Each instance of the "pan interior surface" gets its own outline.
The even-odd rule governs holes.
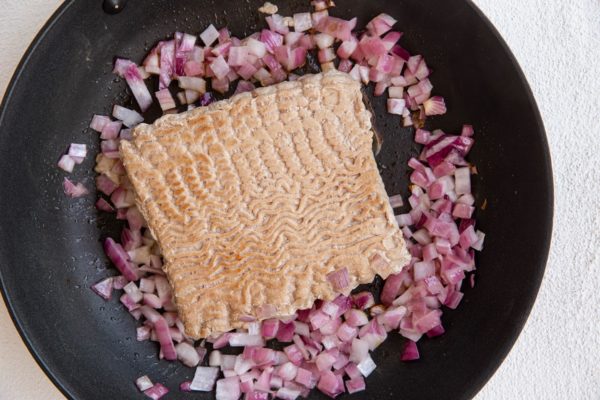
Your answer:
[[[210,24],[227,27],[239,38],[263,27],[263,16],[256,11],[263,1],[132,0],[119,15],[104,14],[100,2],[67,1],[42,31],[23,60],[7,92],[0,113],[0,210],[0,272],[3,294],[18,329],[36,360],[67,397],[76,399],[141,398],[133,381],[143,374],[171,388],[170,399],[190,398],[176,389],[181,381],[193,378],[193,369],[157,359],[157,346],[151,342],[136,342],[135,323],[115,297],[106,303],[88,288],[114,272],[102,251],[101,238],[118,236],[119,225],[94,210],[95,195],[72,201],[61,192],[64,173],[55,167],[57,159],[70,142],[87,143],[93,154],[99,150],[98,137],[87,128],[92,114],[110,114],[112,103],[127,104],[126,86],[111,74],[114,55],[140,61],[153,44],[179,30],[198,34]],[[476,288],[466,288],[464,300],[456,311],[444,311],[445,336],[420,341],[421,361],[410,364],[398,361],[404,339],[393,333],[372,355],[379,368],[367,379],[367,391],[356,397],[383,399],[464,399],[473,397],[501,363],[515,341],[529,313],[543,275],[552,227],[552,173],[543,125],[527,83],[511,53],[487,19],[468,1],[406,0],[373,2],[351,0],[341,1],[331,14],[344,18],[359,16],[358,27],[383,11],[398,19],[397,28],[405,33],[401,43],[413,54],[422,53],[434,71],[431,78],[435,92],[447,98],[448,115],[429,119],[427,128],[458,132],[464,122],[474,125],[477,139],[469,160],[479,168],[473,184],[478,206],[487,201],[487,209],[478,211],[478,227],[488,234],[484,251],[479,256]],[[377,158],[389,194],[407,193],[408,177],[407,160],[419,152],[412,139],[412,130],[401,128],[400,119],[386,113],[384,97],[370,97],[377,129],[384,137],[383,149]],[[70,176],[92,188],[94,157],[90,157]],[[279,7],[283,15],[308,10],[308,2],[293,0]],[[194,398],[211,399],[214,394],[194,393]],[[327,398],[314,390],[311,398]]]

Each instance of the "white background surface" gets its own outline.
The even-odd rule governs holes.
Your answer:
[[[555,178],[556,205],[553,243],[545,278],[537,301],[526,327],[506,361],[478,396],[476,400],[531,399],[577,399],[600,400],[600,253],[597,248],[600,242],[600,131],[600,2],[596,0],[475,0],[501,33],[519,61],[531,85],[544,119],[552,154]],[[63,399],[35,363],[17,334],[2,302],[0,302],[0,399]],[[56,0],[0,0],[0,94],[4,90],[19,60],[36,33],[60,2]]]

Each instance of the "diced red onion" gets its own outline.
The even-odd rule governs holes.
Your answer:
[[[341,45],[339,46],[337,50],[337,54],[340,58],[344,59],[348,59],[354,53],[358,46],[358,42],[355,37],[350,37],[350,39],[343,41]]]
[[[345,320],[348,325],[352,327],[359,327],[368,324],[368,319],[367,315],[363,311],[355,309],[349,309],[344,315]]]
[[[419,352],[416,344],[414,341],[408,340],[406,343],[401,356],[401,360],[404,361],[411,361],[416,360],[420,358]]]
[[[389,31],[392,27],[397,21],[389,15],[385,14],[380,14],[369,22],[366,26],[367,30],[372,34],[376,36],[380,36]]]
[[[91,288],[93,291],[105,300],[110,300],[112,295],[113,285],[113,278],[111,277],[103,280],[93,285]]]
[[[455,188],[456,194],[460,195],[465,194],[471,194],[470,171],[468,167],[459,168],[454,172],[455,176]]]
[[[142,111],[146,111],[152,103],[152,99],[147,87],[146,86],[138,68],[136,64],[128,60],[120,59],[115,60],[115,68],[113,72],[125,79],[131,90]]]
[[[100,133],[103,129],[106,124],[112,121],[110,119],[108,116],[98,115],[94,115],[90,123],[90,128]]]
[[[245,333],[231,333],[229,337],[229,345],[233,347],[256,346],[264,346],[264,341],[260,335],[252,335]]]
[[[346,387],[349,394],[351,394],[365,390],[366,386],[364,379],[362,376],[360,376],[346,381]]]
[[[196,368],[194,377],[190,386],[190,389],[194,391],[204,391],[208,392],[213,390],[216,381],[219,373],[219,369],[215,367],[208,367],[200,366]]]
[[[185,382],[181,382],[179,387],[180,391],[187,392],[191,392],[191,381],[183,381]]]
[[[284,351],[289,360],[290,361],[294,364],[298,366],[301,365],[301,364],[304,359],[304,357],[298,346],[294,344],[291,345],[284,348]]]
[[[303,32],[308,30],[312,28],[312,23],[311,14],[307,12],[303,13],[297,13],[293,15],[294,25],[294,30],[297,32]]]
[[[239,81],[236,90],[234,94],[236,94],[253,91],[255,89],[255,85],[250,82],[246,81]]]
[[[352,31],[356,26],[357,20],[358,19],[354,18],[349,21],[344,20],[336,17],[327,16],[320,19],[315,27],[316,30],[323,33],[326,33],[340,40],[344,41],[349,40],[352,36]]]
[[[113,117],[122,121],[128,127],[132,128],[140,123],[144,120],[142,116],[137,112],[118,105],[113,106]]]
[[[132,299],[129,295],[125,293],[119,299],[122,304],[126,307],[128,311],[132,311],[139,308],[140,306],[137,302]]]
[[[197,366],[200,361],[200,358],[196,350],[193,346],[185,342],[183,342],[176,345],[175,347],[177,354],[177,358],[185,365],[189,367],[193,367]]]
[[[369,344],[365,341],[355,337],[352,341],[352,345],[351,352],[349,356],[349,360],[357,364],[364,360],[368,356],[369,352]]]
[[[87,146],[84,144],[71,143],[69,148],[68,155],[72,157],[78,157],[85,158],[87,154]]]
[[[101,131],[101,135],[100,138],[105,140],[116,139],[119,137],[119,133],[123,124],[122,121],[111,121],[106,123]]]
[[[73,171],[75,165],[75,161],[68,155],[62,155],[58,163],[58,167],[69,173]]]
[[[177,360],[177,354],[169,328],[167,323],[165,319],[161,317],[154,324],[154,328],[159,340],[161,346],[161,350],[165,359],[170,360]]]
[[[238,400],[241,394],[239,378],[236,376],[218,380],[216,383],[216,400]]]
[[[444,99],[439,96],[434,96],[429,99],[423,103],[426,115],[428,116],[445,114],[447,110]]]
[[[115,211],[113,207],[104,199],[103,198],[99,198],[96,203],[95,205],[98,210],[106,212],[113,212]]]
[[[319,49],[323,49],[328,48],[333,46],[334,41],[334,37],[330,35],[324,33],[321,33],[314,35],[314,40],[316,44]],[[350,57],[346,57],[344,58],[348,58]]]
[[[320,391],[333,398],[335,397],[344,391],[343,384],[341,388],[340,387],[338,377],[334,373],[330,371],[321,371],[320,378],[317,387]]]
[[[88,190],[81,182],[76,184],[71,181],[67,178],[64,178],[63,183],[63,187],[64,193],[68,196],[72,198],[76,198],[84,196],[90,193]]]
[[[313,375],[310,371],[303,368],[298,368],[296,374],[295,381],[304,386],[308,388],[312,388],[315,387],[317,382]]]
[[[156,383],[150,388],[144,391],[144,394],[148,397],[154,400],[159,400],[169,392],[168,388],[159,383]]]
[[[144,293],[143,296],[143,303],[153,308],[158,309],[162,307],[163,306],[163,302],[155,295],[151,293]]]
[[[472,125],[463,125],[462,131],[461,132],[461,136],[466,137],[472,137],[474,134],[474,129]]]
[[[165,111],[175,108],[176,106],[175,102],[168,88],[166,88],[156,92],[155,95],[157,99],[162,110]]]
[[[129,296],[134,302],[138,303],[142,300],[143,296],[143,293],[142,293],[134,282],[130,282],[126,285],[125,285],[123,289]]]
[[[211,46],[219,37],[219,33],[212,23],[207,29],[200,34],[201,39],[205,45],[206,46]]]
[[[276,336],[277,340],[281,342],[290,342],[292,341],[295,330],[295,326],[293,321],[287,323],[281,322],[279,324]]]
[[[150,339],[151,335],[151,328],[148,326],[143,325],[145,326],[141,326],[136,329],[136,340],[139,341],[145,341]]]
[[[327,274],[327,279],[331,284],[334,290],[338,292],[342,292],[346,290],[350,285],[350,281],[348,271],[345,267],[335,271]]]
[[[376,365],[370,356],[366,356],[361,362],[357,364],[357,368],[361,373],[364,377],[368,377],[375,369]]]
[[[285,400],[294,400],[298,398],[301,394],[301,390],[296,390],[284,387],[278,389],[275,395],[277,398]]]
[[[120,244],[116,243],[112,238],[107,238],[104,243],[104,250],[108,257],[127,280],[131,281],[135,281],[139,279],[137,268],[129,261],[129,257],[125,251]]]
[[[368,292],[362,292],[352,295],[352,300],[355,306],[361,310],[363,310],[367,309],[371,307],[375,304],[374,299],[372,293]]]
[[[136,379],[135,383],[139,390],[143,392],[144,391],[154,386],[154,385],[150,379],[147,375],[145,375]]]
[[[406,105],[405,100],[402,99],[390,98],[387,101],[387,111],[391,114],[402,115]]]

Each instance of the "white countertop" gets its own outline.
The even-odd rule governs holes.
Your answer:
[[[600,3],[596,0],[475,0],[501,33],[519,61],[531,85],[544,119],[552,154],[555,177],[555,227],[550,257],[542,288],[530,318],[511,353],[495,375],[478,395],[476,400],[533,399],[555,400],[572,399],[600,400],[600,252],[597,248],[600,244],[600,131]],[[0,391],[0,399],[64,399],[39,368],[20,339],[7,313],[4,303],[0,301]],[[3,0],[0,22],[0,93],[3,93],[14,70],[26,48],[44,22],[61,2],[57,0]]]

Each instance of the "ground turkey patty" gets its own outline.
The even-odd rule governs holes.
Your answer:
[[[121,150],[125,167],[136,192],[136,202],[161,247],[165,260],[164,269],[174,289],[175,300],[187,334],[194,338],[206,337],[244,326],[250,320],[291,315],[298,309],[310,308],[316,299],[332,300],[340,293],[347,294],[359,284],[371,282],[376,274],[384,278],[400,271],[409,260],[404,241],[395,219],[371,150],[373,137],[370,112],[365,108],[360,85],[346,74],[333,72],[306,76],[298,80],[263,88],[181,114],[164,116],[152,125],[140,125],[134,130],[132,142],[121,141]],[[337,271],[341,276],[347,270],[349,281],[345,288],[335,287],[326,276]]]

